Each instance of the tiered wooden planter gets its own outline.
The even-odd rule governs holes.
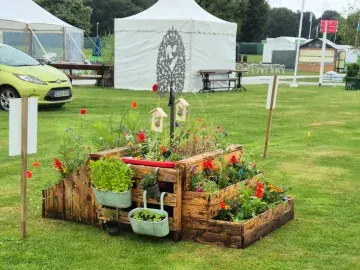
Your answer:
[[[195,219],[188,217],[183,217],[183,231],[182,236],[184,240],[192,240],[197,242],[220,246],[238,248],[246,248],[288,222],[294,218],[294,202],[292,197],[289,201],[279,205],[274,208],[267,211],[252,219],[241,223],[237,223],[225,221],[213,220],[214,219],[206,220]]]
[[[218,215],[220,202],[237,196],[240,183],[221,190],[217,193],[212,195],[190,191],[190,172],[194,166],[201,171],[204,160],[213,159],[222,156],[227,163],[233,155],[239,156],[243,154],[243,149],[241,145],[231,145],[225,153],[219,150],[192,157],[172,164],[175,168],[160,168],[158,174],[158,180],[161,184],[163,191],[168,192],[164,202],[165,210],[170,214],[169,226],[175,240],[186,239],[200,242],[213,243],[225,246],[242,248],[246,247],[263,236],[285,223],[293,217],[293,203],[292,199],[287,205],[288,211],[283,210],[283,214],[275,214],[270,210],[254,219],[244,223],[235,223],[216,221],[212,219]],[[66,220],[93,225],[101,225],[105,219],[104,214],[105,210],[116,212],[115,209],[97,205],[90,183],[86,165],[70,178],[64,180],[55,186],[43,191],[43,217]],[[125,226],[129,225],[128,212],[136,207],[140,207],[143,202],[143,191],[140,187],[143,170],[154,171],[155,167],[140,165],[131,165],[135,173],[132,194],[133,205],[128,209],[123,209],[118,212],[119,222]],[[90,159],[95,160],[108,155],[123,154],[127,148],[114,149],[91,154]],[[159,208],[159,200],[148,199],[148,205],[152,208]],[[257,181],[257,177],[243,181],[247,185],[253,186]],[[275,209],[286,209],[279,206]],[[161,163],[153,163],[161,167]],[[170,164],[162,164],[166,167]],[[152,163],[147,161],[147,165]]]

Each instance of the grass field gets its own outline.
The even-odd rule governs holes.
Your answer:
[[[360,191],[359,174],[360,152],[360,92],[347,92],[339,87],[303,87],[295,89],[280,85],[274,119],[268,160],[261,159],[268,113],[265,109],[267,86],[248,86],[248,92],[231,92],[197,95],[184,95],[191,105],[192,112],[212,119],[215,124],[220,123],[229,133],[229,140],[234,143],[242,143],[246,151],[264,172],[268,181],[292,187],[290,194],[295,196],[295,220],[245,250],[226,249],[189,242],[173,242],[169,240],[145,238],[125,233],[119,237],[113,238],[95,228],[63,221],[48,220],[41,217],[41,190],[55,183],[57,178],[52,166],[52,160],[57,154],[57,141],[66,128],[79,126],[80,120],[79,109],[85,107],[89,112],[83,120],[84,134],[92,134],[91,124],[99,120],[104,120],[111,114],[116,115],[120,109],[136,100],[143,118],[148,118],[150,109],[158,105],[159,100],[153,93],[138,91],[124,91],[78,88],[74,89],[74,101],[59,110],[39,111],[39,135],[38,154],[30,158],[30,163],[38,159],[41,163],[40,172],[33,169],[34,175],[28,182],[28,241],[19,240],[19,158],[8,158],[8,114],[0,111],[0,269],[295,269],[360,269],[360,236],[359,231],[360,209],[359,197]],[[161,100],[161,105],[166,109],[167,100]],[[311,138],[306,137],[311,131]]]

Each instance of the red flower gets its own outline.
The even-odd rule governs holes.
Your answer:
[[[32,173],[31,171],[27,170],[25,175],[26,177],[26,179],[31,179],[33,174]]]
[[[205,169],[214,170],[214,166],[215,167],[212,160],[208,160],[204,162],[203,165],[203,166]]]
[[[139,143],[143,143],[146,139],[146,135],[142,132],[139,132],[137,135],[137,140]]]
[[[166,146],[165,148],[164,146],[160,148],[161,153],[164,154],[166,152],[167,152]]]
[[[138,107],[137,103],[135,102],[137,101],[133,101],[131,104],[131,106],[133,109],[137,109]]]
[[[225,202],[221,201],[219,207],[221,209],[225,209],[226,205]]]
[[[53,165],[55,167],[53,168],[60,169],[63,167],[63,163],[57,158],[56,159],[55,157]]]
[[[233,156],[232,156],[230,160],[230,164],[235,165],[238,161],[237,157],[235,155]]]
[[[40,162],[37,161],[32,164],[34,168],[35,167],[40,167]]]
[[[158,90],[158,84],[154,84],[152,88],[153,93],[154,92],[157,92]]]
[[[254,163],[253,165],[252,163],[252,168],[255,169],[257,165]]]
[[[88,112],[87,111],[86,109],[80,109],[80,114],[84,115]]]
[[[264,184],[262,183],[258,183],[256,187],[256,197],[260,199],[262,199],[264,195]]]

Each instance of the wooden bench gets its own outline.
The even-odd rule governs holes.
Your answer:
[[[69,74],[66,75],[69,77],[71,84],[73,80],[96,80],[97,82],[97,86],[100,86],[104,87],[104,78],[105,72],[110,70],[111,66],[110,65],[88,64],[81,64],[61,63],[52,63],[50,65],[58,69],[65,70],[69,70]],[[73,70],[92,70],[97,72],[97,74],[73,74]]]
[[[230,69],[222,69],[214,70],[210,69],[208,70],[200,70],[199,73],[201,74],[203,83],[203,88],[198,92],[202,92],[209,91],[215,93],[214,89],[222,89],[225,87],[214,87],[211,85],[215,83],[213,82],[228,82],[228,92],[231,88],[231,83],[234,83],[232,90],[235,90],[237,87],[238,78],[231,78],[230,75],[234,72]],[[222,77],[220,78],[216,78],[217,75],[222,75]],[[214,77],[210,78],[211,74]],[[227,78],[224,77],[224,75],[227,75]]]

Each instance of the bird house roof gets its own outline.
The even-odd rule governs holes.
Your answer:
[[[191,105],[183,98],[179,98],[179,99],[175,101],[175,104],[181,103],[183,105],[187,107]]]
[[[162,108],[158,107],[159,108],[156,108],[149,112],[152,114],[156,113],[160,115],[158,116],[164,117],[168,117],[164,110]]]

